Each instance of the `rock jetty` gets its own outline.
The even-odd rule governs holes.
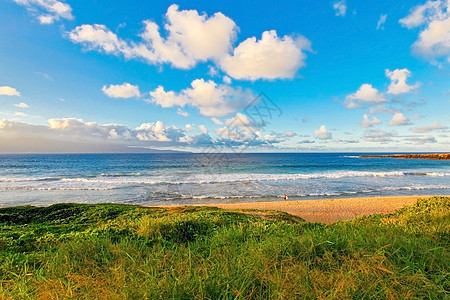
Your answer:
[[[361,155],[358,157],[363,158],[391,158],[412,159],[422,159],[443,160],[450,160],[450,153],[434,153],[430,154],[401,154],[381,155]]]

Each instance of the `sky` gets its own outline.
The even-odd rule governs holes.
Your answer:
[[[199,152],[420,152],[449,151],[450,142],[450,0],[419,1],[324,1],[170,1],[0,0],[0,153],[136,152],[158,150],[169,150]]]

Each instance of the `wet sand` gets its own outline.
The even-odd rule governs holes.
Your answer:
[[[333,223],[342,220],[346,220],[365,215],[378,214],[383,214],[392,213],[405,206],[412,205],[420,198],[427,198],[432,196],[405,196],[383,197],[359,198],[329,199],[311,200],[289,201],[259,202],[223,204],[201,204],[196,206],[208,206],[217,207],[225,209],[244,209],[273,210],[282,211],[302,218],[307,221],[312,222]]]

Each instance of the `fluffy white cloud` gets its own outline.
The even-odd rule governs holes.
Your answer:
[[[66,19],[71,20],[74,18],[72,14],[72,8],[66,3],[60,1],[54,0],[12,0],[20,5],[25,6],[30,11],[34,14],[36,14],[38,19],[41,24],[52,24],[56,21],[62,19]]]
[[[12,96],[20,96],[21,94],[15,88],[8,86],[0,86],[0,97],[1,95]]]
[[[124,83],[121,85],[114,85],[112,84],[108,86],[104,85],[102,89],[105,95],[106,95],[113,98],[132,98],[134,97],[139,98],[140,96],[139,87],[136,85],[132,85],[129,83]]]
[[[345,0],[341,0],[333,3],[333,7],[336,16],[344,16],[346,15],[347,7],[346,2]]]
[[[150,61],[163,62],[168,62],[179,68],[189,68],[195,65],[199,61],[205,61],[209,59],[217,59],[222,56],[232,48],[231,42],[235,39],[237,27],[234,21],[219,12],[208,18],[206,14],[201,15],[195,10],[185,10],[179,11],[177,5],[171,5],[166,14],[167,23],[165,24],[165,28],[168,34],[166,39],[162,38],[157,24],[150,21],[144,21],[145,29],[141,36],[145,43],[139,45],[138,49],[142,50],[141,55]]]
[[[438,57],[445,56],[450,63],[450,17],[442,21],[438,20],[431,22],[427,28],[419,34],[419,38],[413,45],[415,51],[426,56],[433,57]]]
[[[60,152],[64,153],[75,152],[132,152],[136,151],[141,152],[150,147],[172,147],[189,145],[193,147],[200,147],[205,146],[213,142],[210,136],[204,133],[187,137],[185,128],[181,129],[171,126],[167,126],[161,121],[149,123],[144,123],[134,129],[118,124],[101,124],[94,122],[88,122],[75,118],[48,119],[48,126],[40,126],[8,120],[0,120],[0,152]]]
[[[434,131],[446,129],[448,128],[443,126],[437,122],[435,122],[431,125],[427,126],[417,127],[411,128],[411,131],[417,133],[422,133]]]
[[[375,125],[381,124],[382,122],[382,121],[375,117],[374,117],[370,120],[367,114],[364,114],[363,117],[363,121],[359,123],[361,127],[371,127]]]
[[[222,56],[232,48],[232,42],[235,38],[237,29],[236,24],[229,18],[219,12],[210,17],[205,14],[200,15],[196,10],[179,10],[178,6],[174,4],[169,7],[166,14],[166,23],[164,27],[167,32],[166,38],[161,37],[158,24],[151,21],[144,21],[144,31],[140,36],[143,42],[137,43],[128,43],[119,38],[104,25],[81,25],[70,32],[69,37],[73,42],[83,44],[88,50],[98,50],[117,55],[121,53],[127,58],[141,58],[152,64],[161,63],[170,63],[175,67],[185,69],[193,67],[198,61],[215,60]]]
[[[315,129],[314,134],[317,138],[325,140],[330,139],[332,138],[332,134],[328,132],[327,133],[326,127],[325,125],[321,125],[318,130],[316,130]]]
[[[201,114],[208,117],[221,117],[229,115],[242,108],[251,101],[255,97],[249,92],[245,92],[239,89],[235,89],[226,85],[219,85],[211,80],[206,81],[203,79],[197,79],[191,82],[191,88],[186,88],[179,92],[167,91],[161,86],[150,92],[151,102],[166,108],[176,106],[184,107],[186,104],[197,108]]]
[[[235,117],[225,120],[225,124],[230,127],[236,127],[234,126],[240,127],[246,130],[252,131],[253,129],[250,121],[247,116],[241,113],[236,113]]]
[[[302,36],[294,38],[289,36],[278,37],[276,31],[272,30],[263,32],[261,39],[259,41],[254,37],[249,38],[241,43],[236,47],[231,55],[227,55],[219,61],[220,66],[227,74],[236,79],[246,79],[251,80],[264,79],[291,78],[296,74],[297,70],[305,65],[306,54],[302,51],[307,50],[311,50],[311,44],[309,40]]]
[[[122,54],[127,58],[131,58],[135,56],[132,47],[129,46],[128,43],[118,38],[118,36],[107,28],[105,25],[97,24],[91,25],[85,24],[77,27],[68,33],[68,37],[72,42],[81,44],[88,50],[95,50],[109,54],[117,55]]]
[[[419,34],[418,40],[413,45],[413,50],[417,53],[433,60],[434,60],[440,57],[445,57],[449,63],[450,61],[450,1],[440,0],[436,1],[429,1],[412,9],[410,14],[404,18],[399,20],[402,25],[410,29],[416,27],[425,25],[425,28]]]
[[[365,103],[374,104],[378,104],[383,103],[387,101],[387,99],[384,94],[380,92],[370,84],[365,83],[361,85],[359,89],[354,93],[347,96],[344,102],[347,108],[356,108],[361,107],[361,105]]]
[[[392,71],[386,69],[385,72],[386,75],[391,81],[390,85],[389,85],[387,93],[393,94],[395,95],[403,93],[406,93],[418,87],[419,87],[419,82],[414,85],[408,85],[406,82],[407,78],[411,76],[411,72],[408,69],[404,68],[405,69],[396,69]]]
[[[289,36],[278,37],[274,30],[262,32],[262,37],[259,41],[254,37],[249,38],[233,49],[233,43],[236,38],[238,29],[234,21],[219,12],[209,17],[205,14],[200,14],[195,10],[179,10],[178,6],[174,4],[168,8],[164,28],[166,32],[162,35],[159,27],[154,21],[144,20],[144,31],[139,35],[141,42],[126,41],[120,38],[104,25],[98,24],[91,25],[85,24],[77,27],[68,33],[68,37],[72,42],[82,44],[86,50],[94,50],[115,55],[122,55],[127,59],[139,58],[150,64],[157,64],[168,63],[177,68],[186,69],[194,67],[198,62],[213,61],[232,77],[239,79],[248,79],[252,80],[261,79],[292,78],[300,67],[305,65],[305,50],[311,50],[311,42],[302,36],[293,37]],[[217,75],[217,70],[210,65],[210,72],[212,76]],[[224,77],[224,83],[231,83],[229,77]]]
[[[14,105],[14,106],[20,108],[25,108],[23,109],[28,108],[30,107],[26,104],[27,103],[22,102],[21,103],[15,104]]]
[[[198,127],[201,132],[205,134],[209,133],[208,132],[208,129],[203,125],[199,125]]]
[[[136,133],[137,132],[136,136],[139,140],[144,141],[152,141],[169,142],[172,140],[168,137],[167,130],[163,122],[162,121],[158,121],[155,123],[145,123],[140,125],[139,127],[135,128]]]
[[[50,130],[63,133],[68,136],[83,140],[110,140],[112,139],[123,142],[134,143],[140,145],[144,142],[151,142],[152,144],[163,143],[167,143],[171,142],[176,144],[181,138],[185,137],[185,132],[193,130],[192,125],[188,124],[182,129],[172,126],[167,126],[161,121],[152,122],[148,123],[144,123],[132,130],[126,126],[118,124],[99,124],[95,122],[84,122],[83,120],[75,118],[62,118],[60,119],[49,119],[48,121]],[[186,138],[183,142],[188,142]]]
[[[55,118],[48,120],[50,130],[58,131],[63,133],[69,136],[88,140],[93,139],[99,139],[103,138],[110,139],[110,138],[114,139],[118,138],[127,139],[131,138],[131,132],[126,126],[118,124],[99,124],[95,122],[85,122],[81,119],[73,118]]]
[[[250,121],[247,116],[241,113],[235,113],[237,114],[233,117],[225,120],[225,127],[214,130],[218,136],[229,140],[235,142],[244,142],[246,143],[253,142],[262,138],[261,132],[255,129],[252,125]]]
[[[377,23],[376,29],[379,30],[384,30],[384,25],[386,21],[387,17],[387,14],[381,14]]]
[[[410,120],[406,117],[400,112],[398,112],[393,115],[392,119],[389,120],[388,125],[391,126],[399,126],[406,125],[410,124]]]

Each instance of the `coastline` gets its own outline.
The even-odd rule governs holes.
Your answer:
[[[420,159],[441,160],[450,160],[450,153],[430,153],[428,154],[400,154],[380,155],[359,155],[359,158],[390,158],[409,159]]]
[[[232,210],[272,210],[281,211],[301,218],[309,222],[319,222],[329,224],[339,221],[353,219],[357,217],[375,214],[387,214],[392,213],[399,209],[409,205],[413,205],[420,198],[425,198],[433,196],[431,195],[414,195],[410,196],[396,196],[357,198],[322,199],[314,200],[304,200],[284,201],[262,202],[230,203],[224,204],[205,204],[183,205],[148,206],[151,207],[173,207],[196,206],[219,207],[217,208]]]

